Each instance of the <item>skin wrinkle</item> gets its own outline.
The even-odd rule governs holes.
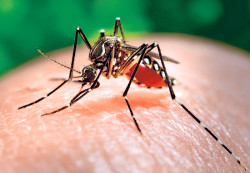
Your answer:
[[[155,144],[159,143],[160,144],[163,142],[159,141],[159,140],[158,138],[155,142]],[[164,145],[166,144],[163,143],[160,148],[165,148]],[[161,154],[157,154],[160,156],[161,156]],[[169,148],[166,148],[167,151]],[[164,133],[167,134],[169,133]],[[160,126],[159,128],[161,128]],[[163,138],[165,138],[164,136]],[[167,139],[166,141],[168,141]],[[157,148],[159,148],[158,146]],[[151,137],[151,136],[150,135],[150,137]],[[154,138],[153,137],[153,139],[154,139]]]
[[[159,172],[159,167],[160,167],[159,163],[160,163],[157,155],[159,155],[155,152],[158,150],[151,150],[152,145],[150,144],[152,143],[148,142],[148,139],[144,144],[143,141],[144,143],[143,139],[140,144],[143,145],[144,148],[149,151],[149,155],[148,155],[147,159],[151,161],[151,163],[145,161],[144,166],[145,167],[145,171],[149,170],[147,171],[151,172]],[[156,165],[155,167],[153,166]],[[151,171],[150,170],[151,168]]]
[[[57,86],[61,81],[50,81],[51,78],[60,77],[67,77],[68,70],[50,62],[39,63],[31,62],[21,69],[7,76],[0,81],[0,90],[6,92],[1,92],[0,96],[3,100],[0,112],[1,117],[0,122],[0,139],[3,145],[0,163],[0,172],[58,172],[144,172],[240,172],[244,171],[229,154],[198,124],[179,106],[177,102],[171,100],[169,92],[167,88],[159,90],[141,88],[132,84],[128,96],[132,108],[144,135],[142,136],[137,132],[124,100],[121,96],[129,81],[123,77],[108,80],[101,76],[100,80],[101,86],[86,96],[71,107],[57,114],[41,118],[42,113],[48,112],[67,104],[72,97],[78,92],[80,84],[71,83],[64,86],[55,93],[36,105],[17,111],[17,107],[43,96]],[[240,52],[216,43],[187,37],[170,35],[171,36],[155,36],[137,39],[135,43],[131,41],[131,45],[139,45],[145,41],[149,42],[158,41],[163,53],[179,60],[181,64],[177,65],[166,62],[166,66],[170,75],[177,78],[178,84],[174,89],[178,98],[214,132],[216,136],[234,152],[248,168],[250,163],[249,152],[249,121],[247,105],[249,98],[249,94],[244,86],[249,86],[249,80],[240,72],[249,73],[249,55]],[[88,51],[79,47],[77,53],[76,64],[87,64]],[[68,62],[72,55],[72,49],[70,48],[54,54]],[[8,158],[8,153],[13,154],[12,150],[6,150],[8,146],[15,147],[16,153],[14,158]],[[19,142],[18,147],[16,141],[8,141],[9,135],[14,136]],[[241,76],[242,84],[231,80]],[[8,136],[2,135],[6,129],[10,132]],[[234,89],[240,87],[239,92]],[[232,71],[233,67],[239,70]],[[26,122],[20,123],[24,118]],[[217,54],[214,58],[212,54]]]
[[[207,144],[207,143],[204,145],[211,146],[211,143],[208,136],[204,130],[205,129],[201,128],[200,129],[199,132],[203,133],[203,136],[202,134],[200,139],[199,136],[195,135],[196,136],[192,136],[194,135],[192,132],[193,130],[186,129],[186,126],[182,124],[186,122],[184,119],[181,124],[177,124],[178,128],[182,130],[183,131],[182,133],[187,135],[189,137],[187,138],[188,137],[184,138],[187,140],[189,138],[195,141],[197,146],[200,146],[200,142],[204,140],[205,138],[205,140],[210,143]],[[198,128],[197,124],[191,124],[192,125],[192,129],[193,127],[197,133]],[[177,119],[174,121],[172,122],[177,122],[181,120],[179,119]],[[205,155],[201,153],[200,156]],[[188,130],[190,132],[184,132]],[[209,155],[206,155],[206,157],[209,157]],[[185,141],[188,142],[190,141]],[[202,138],[203,138],[204,138],[203,140]],[[211,154],[210,152],[209,154]]]
[[[111,148],[107,148],[110,147],[114,147],[116,146],[112,145],[114,142],[109,138],[106,139],[107,138],[103,138],[103,140],[105,140],[105,142],[102,142],[103,146],[102,155],[104,155],[104,157],[109,157],[109,153],[113,153],[114,155],[114,153]],[[111,158],[106,160],[108,166],[112,173],[113,172],[116,170],[112,167],[112,159],[114,157],[111,157]],[[108,143],[111,145],[106,146],[108,145],[105,145],[106,141],[107,141],[109,141]]]
[[[147,138],[147,142],[149,142],[149,147],[150,145],[149,149],[151,148],[153,149],[149,150],[151,154],[152,155],[156,156],[154,157],[156,161],[157,164],[157,162],[161,165],[165,163],[161,160],[167,160],[163,157],[161,157],[164,149],[166,145],[165,144],[161,144],[160,147],[158,143],[154,138]],[[174,163],[171,160],[173,166]],[[157,168],[160,168],[160,166],[157,166]]]
[[[113,154],[115,153],[111,151],[109,152],[104,149],[107,149],[106,143],[108,142],[110,144],[112,140],[104,138],[102,138],[102,140],[101,145],[103,149],[101,150],[102,152],[101,156],[102,155],[104,155],[104,158],[109,158],[104,160],[106,162],[108,163],[106,163],[110,170],[110,172],[114,172],[115,170],[112,166],[112,156],[110,159],[109,153],[113,153]]]
[[[111,147],[110,144],[113,144],[111,143],[116,141],[111,141],[113,140],[108,137],[104,137],[106,138],[102,138],[101,146],[103,147],[102,151],[102,155],[104,155],[104,157],[110,159],[106,159],[105,162],[107,162],[107,164],[110,170],[110,172],[114,172],[116,170],[111,166],[113,165],[112,163],[112,159],[113,158],[109,158],[109,157],[109,153],[113,153],[114,154],[114,152],[112,150],[112,148],[107,149],[109,148],[107,147]],[[113,147],[115,147],[114,145]]]

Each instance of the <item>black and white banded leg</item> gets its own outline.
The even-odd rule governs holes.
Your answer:
[[[110,60],[112,49],[113,51],[113,47],[112,47],[109,52],[107,58],[94,81],[89,88],[85,89],[82,91],[81,91],[83,87],[86,83],[84,83],[82,84],[80,89],[78,93],[71,99],[70,103],[54,111],[40,115],[43,116],[50,115],[61,111],[71,106],[79,100],[84,96],[88,94],[91,91],[99,87],[100,83],[98,81],[102,72],[103,72],[104,67],[106,67],[106,64],[107,66],[109,60]]]
[[[86,89],[82,91],[81,91],[84,85],[85,84],[82,84],[80,89],[78,93],[72,98],[69,104],[62,107],[54,111],[40,115],[43,116],[54,114],[63,110],[71,106],[75,103],[81,98],[91,91],[92,89],[90,88]]]
[[[63,82],[57,87],[53,90],[47,94],[47,95],[40,98],[35,101],[28,104],[22,106],[17,109],[22,109],[37,103],[43,100],[48,97],[52,94],[57,90],[62,87],[65,83],[69,81],[67,78],[66,80],[63,81],[65,82]]]
[[[139,60],[135,69],[133,73],[125,90],[123,94],[123,98],[124,97],[128,107],[131,115],[136,126],[139,132],[142,134],[142,132],[137,122],[131,107],[127,98],[127,95],[132,82],[137,71],[140,64],[140,63],[144,57],[147,47],[147,43],[145,43],[136,50],[134,52],[138,52],[136,53],[137,54],[133,53],[131,57],[127,58],[129,59],[133,58],[135,56],[140,52],[142,51],[141,55],[140,56]]]
[[[246,169],[246,167],[244,166],[236,155],[223,143],[222,143],[220,139],[207,128],[203,122],[202,122],[188,109],[187,108],[183,103],[176,98],[175,99],[183,109],[187,111],[189,115],[191,115],[194,120],[198,123],[202,125],[202,126],[215,140],[219,142],[222,147],[232,156],[236,159],[237,163],[241,165],[244,169],[245,171]]]
[[[72,54],[71,67],[66,67],[70,69],[69,76],[68,78],[63,81],[60,85],[44,96],[40,98],[35,101],[25,105],[19,107],[18,109],[22,109],[37,103],[43,100],[51,95],[60,88],[66,83],[69,81],[71,81],[73,77],[74,66],[75,54],[77,46],[78,40],[78,34],[80,35],[85,43],[90,50],[91,48],[91,46],[82,30],[79,28],[76,29],[76,30],[74,42],[73,52]],[[39,50],[38,51],[40,54],[46,58],[47,58],[51,59]],[[61,64],[57,62],[57,63],[61,65]],[[62,65],[65,67],[67,66]]]
[[[235,158],[238,164],[239,164],[246,170],[245,166],[243,165],[239,159],[232,151],[228,149],[228,147],[224,144],[217,138],[215,134],[214,134],[206,127],[204,123],[203,123],[187,108],[181,101],[176,98],[174,91],[172,87],[171,82],[168,76],[162,56],[160,48],[158,43],[156,41],[155,46],[157,47],[161,62],[163,68],[165,73],[166,73],[166,81],[168,85],[169,89],[172,99],[177,101],[180,106],[194,119],[197,123],[201,124],[204,129],[224,148],[229,154]]]
[[[118,31],[118,27],[119,27],[121,32],[122,38],[124,41],[125,39],[123,31],[122,26],[120,19],[120,17],[117,17],[116,20],[114,28],[114,36],[117,36]]]

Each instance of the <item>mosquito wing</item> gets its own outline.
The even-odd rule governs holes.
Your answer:
[[[122,49],[123,48],[130,51],[134,51],[139,47],[132,46],[127,44],[123,44],[125,45],[122,45]],[[168,57],[164,55],[162,56],[163,60],[163,61],[167,61],[178,64],[180,63],[176,60],[172,58]],[[147,54],[157,59],[160,59],[159,55],[157,53],[153,52],[148,52]]]

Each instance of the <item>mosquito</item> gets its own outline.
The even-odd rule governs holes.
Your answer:
[[[100,37],[96,43],[92,46],[79,26],[76,30],[72,58],[70,68],[50,58],[39,50],[38,51],[46,58],[48,58],[57,63],[69,69],[70,69],[68,78],[63,81],[60,85],[46,95],[31,103],[19,107],[18,109],[22,109],[37,103],[48,97],[68,82],[71,81],[81,82],[81,86],[79,91],[71,100],[68,104],[54,111],[40,115],[42,116],[54,114],[63,110],[71,106],[93,90],[98,88],[100,84],[99,81],[101,74],[108,79],[112,77],[116,78],[122,75],[126,75],[129,79],[129,81],[123,95],[137,130],[142,134],[142,132],[132,110],[127,96],[132,82],[144,87],[150,88],[152,87],[157,88],[168,87],[172,100],[176,101],[195,121],[199,124],[236,160],[238,164],[242,166],[246,171],[246,169],[239,159],[226,145],[222,143],[220,139],[206,127],[204,123],[193,114],[176,96],[172,86],[176,84],[176,79],[168,76],[164,62],[167,61],[178,64],[179,62],[169,57],[162,55],[159,44],[155,42],[151,44],[145,43],[138,47],[132,46],[126,43],[121,22],[119,17],[117,17],[115,23],[113,35],[107,35],[106,37],[104,30],[100,30]],[[75,53],[77,48],[78,38],[79,34],[89,50],[89,59],[92,64],[83,67],[82,72],[74,70]],[[74,71],[80,74],[80,76],[74,77],[73,74]],[[83,89],[86,84],[91,85],[87,89]],[[151,52],[153,49],[157,49],[157,53]],[[118,36],[118,29],[120,29],[121,36]],[[73,78],[82,78],[79,80],[73,80]],[[161,65],[155,60],[159,59]]]

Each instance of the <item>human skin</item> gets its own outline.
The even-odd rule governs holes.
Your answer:
[[[125,101],[122,95],[129,81],[124,76],[108,79],[101,75],[100,82],[100,87],[94,90],[70,107],[58,113],[42,117],[40,115],[57,109],[68,104],[70,100],[80,89],[80,84],[70,82],[41,102],[18,111],[18,107],[31,102],[45,95],[59,85],[62,81],[50,80],[54,78],[67,78],[69,70],[52,62],[38,59],[22,66],[0,79],[0,172],[150,172],[245,172],[232,156],[216,141],[175,101],[171,100],[168,88],[156,89],[141,88],[133,83],[127,96],[143,134],[138,132],[131,117]],[[250,168],[250,135],[249,112],[250,94],[249,90],[250,58],[248,53],[214,41],[183,35],[154,35],[130,40],[129,44],[139,46],[145,42],[151,43],[157,40],[162,50],[162,53],[178,60],[181,64],[165,63],[169,75],[176,78],[178,83],[174,88],[177,98],[182,102],[239,158],[246,168]],[[89,64],[88,57],[88,48],[78,45],[76,57],[76,65],[81,68]],[[62,58],[61,62],[70,62],[72,55],[72,47],[54,52],[55,56]]]

